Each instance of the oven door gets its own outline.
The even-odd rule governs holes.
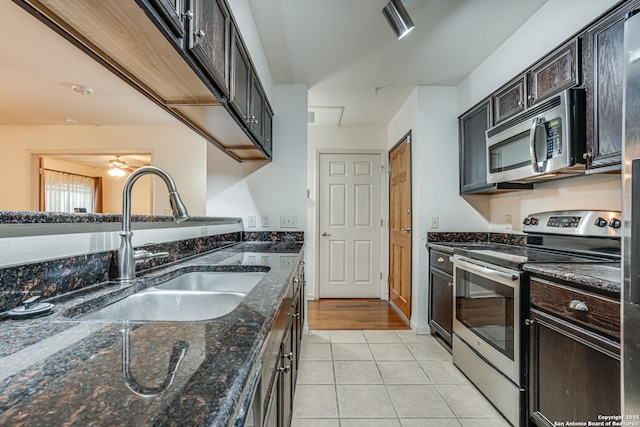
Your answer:
[[[458,256],[453,256],[455,293],[453,331],[479,354],[517,385],[521,385],[520,365],[521,361],[520,346],[520,272],[504,268]]]

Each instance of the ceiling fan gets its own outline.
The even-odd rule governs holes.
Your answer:
[[[128,173],[132,172],[139,167],[133,166],[127,166],[125,162],[119,158],[121,156],[116,156],[115,160],[110,160],[108,164],[109,169],[107,173],[112,176],[121,177]]]

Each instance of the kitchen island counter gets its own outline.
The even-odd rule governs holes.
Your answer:
[[[55,304],[54,313],[48,316],[25,320],[0,320],[0,425],[30,426],[51,425],[103,425],[136,426],[151,425],[228,426],[244,420],[244,413],[258,374],[260,355],[302,255],[303,242],[246,242],[158,268],[126,284],[108,283],[75,295],[50,299]],[[267,273],[238,307],[227,315],[212,320],[188,322],[158,322],[78,320],[77,315],[189,271],[262,271]]]

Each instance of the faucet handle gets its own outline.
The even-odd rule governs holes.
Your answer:
[[[166,258],[170,256],[170,252],[161,252],[153,253],[149,251],[144,249],[134,250],[134,260],[136,265],[140,265],[144,263],[153,259]]]

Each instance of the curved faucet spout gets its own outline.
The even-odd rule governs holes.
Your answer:
[[[134,183],[142,176],[148,174],[152,174],[160,177],[166,185],[169,192],[169,200],[172,208],[174,220],[181,223],[189,218],[186,207],[181,200],[176,188],[175,182],[169,174],[163,169],[153,166],[144,166],[137,169],[131,173],[125,182],[123,190],[123,207],[121,239],[121,243],[118,252],[118,275],[117,280],[121,281],[133,279],[135,275],[136,256],[131,241],[132,232],[131,231],[131,193]]]

